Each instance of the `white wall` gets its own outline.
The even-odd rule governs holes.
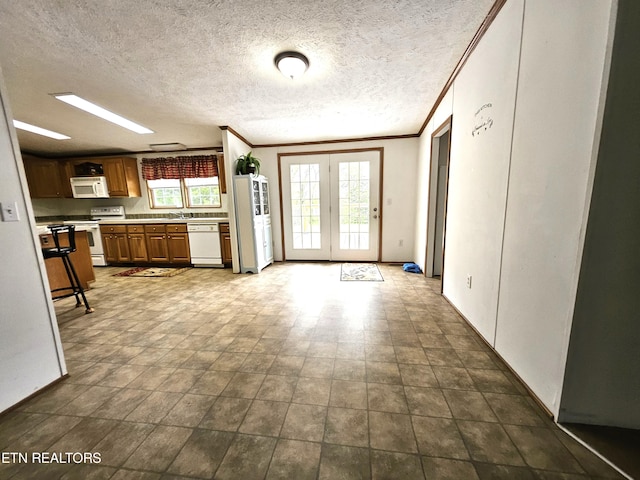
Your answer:
[[[523,0],[511,0],[506,3],[454,82],[453,89],[453,121],[449,175],[443,293],[476,328],[490,344],[494,346],[503,229],[518,69]],[[468,274],[472,276],[471,289],[465,287]]]
[[[238,157],[251,151],[250,147],[227,129],[222,131],[223,148],[225,159],[225,166],[227,185],[227,199],[230,229],[232,252],[232,269],[234,273],[240,273],[240,268],[238,242],[238,237],[236,225],[235,208],[233,198],[233,175],[235,175],[235,162]],[[273,190],[270,193],[273,204]]]
[[[547,407],[557,416],[578,277],[596,150],[593,143],[599,132],[612,1],[590,0],[508,0],[453,84],[453,121],[443,289],[446,297],[503,357]],[[432,131],[441,123],[432,121],[422,136],[420,152],[421,179],[426,177]],[[418,231],[423,229],[428,187],[423,180],[419,188]],[[423,262],[424,238],[420,231],[416,233],[416,259]],[[472,275],[472,289],[466,287],[466,276]],[[493,123],[485,130],[483,125],[490,117]]]
[[[6,101],[7,97],[0,72],[0,162],[2,173],[0,177],[0,201],[3,205],[16,202],[20,218],[19,222],[0,222],[0,413],[64,375],[66,371],[55,315],[50,297],[48,283],[36,233],[15,131],[10,124],[12,116]]]
[[[382,233],[381,256],[383,262],[404,262],[413,260],[415,235],[414,226],[416,207],[416,189],[415,178],[418,165],[418,138],[355,142],[287,147],[271,147],[254,149],[254,155],[261,159],[261,173],[270,179],[270,192],[272,204],[272,219],[274,243],[274,257],[276,261],[281,261],[283,257],[282,232],[282,221],[280,211],[280,199],[278,163],[278,153],[332,151],[365,148],[384,148],[384,163],[382,201]]]
[[[594,140],[596,136],[609,27],[611,3],[600,0],[566,0],[562,2],[526,1],[521,62],[513,140],[513,148],[506,218],[496,344],[496,349],[555,414],[558,410],[584,235],[585,218],[596,155]]]

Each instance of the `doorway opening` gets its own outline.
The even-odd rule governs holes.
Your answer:
[[[429,193],[427,227],[427,243],[425,276],[443,279],[444,271],[447,199],[448,183],[450,156],[452,117],[450,117],[433,132],[431,138],[431,147],[429,185]]]

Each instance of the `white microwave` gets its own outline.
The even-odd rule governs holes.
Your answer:
[[[102,176],[96,176],[94,177],[73,177],[70,179],[73,196],[75,198],[108,198],[109,194],[106,177]]]

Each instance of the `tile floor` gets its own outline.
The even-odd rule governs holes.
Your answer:
[[[0,452],[99,452],[100,464],[67,464],[0,463],[1,479],[281,479],[294,480],[317,479],[553,479],[622,478],[612,469],[562,432],[545,416],[516,379],[439,294],[439,282],[404,272],[399,266],[380,265],[385,282],[340,282],[340,264],[273,264],[258,275],[232,275],[229,270],[195,269],[170,278],[112,277],[124,268],[101,268],[89,298],[97,312],[85,317],[70,298],[56,303],[70,378],[0,418]]]

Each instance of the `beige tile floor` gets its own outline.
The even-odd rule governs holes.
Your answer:
[[[527,394],[526,390],[439,294],[439,283],[390,265],[380,265],[385,282],[340,282],[340,264],[273,264],[258,275],[232,275],[229,270],[197,269],[169,278],[112,277],[123,268],[98,268],[96,286],[87,294],[97,312],[85,316],[71,299],[55,302],[70,378],[0,418],[0,452],[99,452],[101,464],[46,464],[0,463],[1,479],[275,479],[299,480],[310,479],[561,479],[620,478],[617,473],[558,429]]]

